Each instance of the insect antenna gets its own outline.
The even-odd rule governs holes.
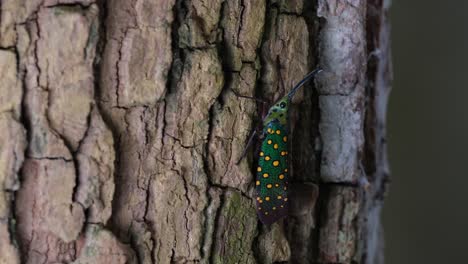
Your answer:
[[[298,83],[296,85],[288,94],[289,99],[291,99],[299,88],[303,86],[306,82],[313,78],[314,76],[322,71],[322,70],[320,67],[316,69],[308,74]]]

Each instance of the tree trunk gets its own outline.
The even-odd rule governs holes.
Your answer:
[[[0,18],[0,152],[0,263],[271,263],[278,262],[305,263],[383,263],[383,239],[380,215],[388,174],[385,141],[385,112],[391,77],[388,12],[389,1],[380,0],[314,1],[292,0],[155,0],[2,0]],[[325,71],[294,97],[291,119],[292,180],[289,216],[268,228],[257,220],[253,198],[255,158],[253,152],[236,165],[250,132],[261,120],[262,104],[236,96],[235,92],[273,102],[319,64]]]

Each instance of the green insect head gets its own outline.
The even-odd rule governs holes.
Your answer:
[[[288,111],[290,103],[291,98],[287,95],[281,99],[274,105],[271,107],[267,115],[264,119],[263,124],[265,128],[273,121],[278,122],[282,125],[287,126]]]

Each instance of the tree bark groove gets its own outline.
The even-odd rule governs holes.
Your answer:
[[[308,1],[300,0],[131,0],[3,0],[0,4],[0,183],[0,263],[359,263],[384,263],[383,234],[380,215],[389,175],[386,157],[385,124],[386,105],[392,79],[388,13],[390,2],[385,0]],[[294,98],[291,119],[291,210],[287,218],[267,228],[257,220],[253,198],[255,157],[252,152],[236,166],[250,132],[261,121],[262,105],[235,94],[259,97],[272,103],[319,64],[324,70],[314,82],[306,85]]]

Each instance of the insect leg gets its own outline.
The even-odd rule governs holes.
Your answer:
[[[257,134],[257,130],[254,129],[250,136],[247,144],[243,150],[243,151],[239,159],[236,163],[237,166],[246,155],[249,147],[252,145],[254,136]]]
[[[267,103],[266,101],[255,97],[242,95],[237,92],[234,90],[232,90],[234,94],[238,97],[254,100],[261,103],[265,104]]]

